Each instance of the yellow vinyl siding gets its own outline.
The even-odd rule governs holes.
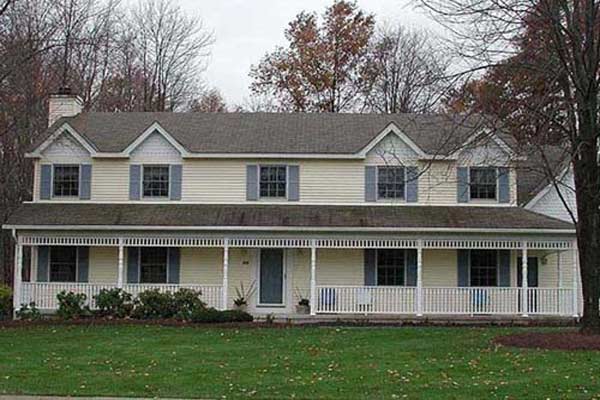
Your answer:
[[[430,162],[421,162],[419,166],[421,174],[419,178],[419,203],[431,205],[452,205],[457,203],[457,188],[456,165],[454,162],[442,161],[432,161]]]
[[[222,284],[223,258],[223,250],[219,248],[181,248],[180,257],[180,283],[185,284]]]
[[[250,163],[249,161],[236,160],[186,160],[183,165],[182,178],[182,200],[193,202],[218,202],[229,203],[244,202],[246,199],[246,165]]]
[[[40,161],[35,159],[34,164],[33,189],[33,201],[37,201],[40,200],[40,186],[41,182],[40,169]]]
[[[129,200],[129,164],[127,160],[107,160],[95,159],[92,168],[92,182],[91,195],[93,201],[113,201],[118,202]]]
[[[361,249],[319,249],[317,252],[317,285],[364,285],[364,251]]]
[[[106,284],[113,284],[116,286],[118,278],[118,248],[114,247],[89,247],[89,283]]]
[[[449,249],[451,250],[423,250],[423,287],[457,287],[457,254],[456,250]]]
[[[242,283],[247,291],[253,282],[255,282],[255,268],[258,257],[258,249],[230,249],[229,253],[228,286],[228,308],[233,307],[233,301],[236,297],[236,288],[240,288]],[[256,290],[249,300],[249,307],[253,307],[256,303],[257,294]],[[256,282],[254,286],[256,287]]]
[[[300,201],[314,203],[357,203],[364,202],[364,164],[360,161],[306,161],[300,163]]]

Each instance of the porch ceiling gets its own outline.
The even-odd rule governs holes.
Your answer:
[[[574,225],[518,207],[464,206],[343,206],[317,205],[237,205],[191,204],[155,204],[125,203],[117,204],[95,203],[25,203],[11,216],[4,228],[69,227],[76,229],[112,227],[134,228],[149,227],[159,228],[164,227],[200,229],[230,230],[238,227],[243,230],[276,228],[282,230],[298,228],[304,230],[363,230],[416,231],[454,230],[529,231],[555,231],[559,233],[574,233]]]

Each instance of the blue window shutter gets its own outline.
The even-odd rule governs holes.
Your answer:
[[[498,168],[498,197],[499,203],[510,203],[510,195],[509,172],[509,168],[503,167]]]
[[[376,249],[364,249],[364,284],[367,286],[372,286],[376,285]]]
[[[41,165],[40,188],[40,199],[44,200],[48,200],[51,198],[52,182],[52,165]]]
[[[419,172],[418,167],[411,166],[406,168],[406,202],[418,202],[418,184]]]
[[[140,200],[141,165],[130,165],[130,169],[129,192],[129,196],[130,200]]]
[[[170,165],[170,200],[181,200],[182,188],[182,165],[178,164]]]
[[[406,257],[406,264],[407,268],[406,279],[406,286],[416,287],[417,283],[417,249],[408,249],[405,251]]]
[[[469,261],[469,250],[463,249],[457,249],[457,259],[458,275],[457,273],[458,281],[458,287],[466,287],[470,286],[469,281],[469,268],[470,270]]]
[[[365,202],[375,202],[377,199],[377,166],[365,166]]]
[[[498,250],[498,257],[499,277],[498,286],[504,287],[508,287],[511,285],[510,268],[510,250]]]
[[[174,284],[178,284],[180,280],[180,249],[176,247],[172,247],[168,249],[168,283]]]
[[[139,283],[139,247],[127,247],[127,283]]]
[[[246,196],[247,200],[252,201],[258,200],[258,165],[247,165],[246,172]]]
[[[469,175],[467,167],[457,167],[457,203],[465,203],[469,202]]]
[[[88,164],[80,164],[80,199],[85,200],[91,200],[91,191],[92,169],[92,165]]]
[[[37,251],[38,252],[37,257],[38,257],[37,262],[37,282],[45,282],[49,281],[49,246],[38,246]]]
[[[89,247],[85,246],[81,246],[77,248],[77,282],[88,282],[89,272]]]
[[[288,168],[288,190],[289,188],[288,197],[288,201],[299,201],[300,194],[299,191],[300,190],[299,185],[299,166],[295,165],[289,165]]]

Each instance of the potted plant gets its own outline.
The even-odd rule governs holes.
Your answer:
[[[246,312],[249,300],[255,291],[255,281],[252,281],[248,288],[245,288],[243,282],[240,282],[240,287],[236,287],[235,292],[236,290],[236,297],[233,302],[234,302],[234,308],[237,310]]]
[[[299,289],[296,289],[297,295],[296,293],[297,298],[299,298],[298,304],[296,306],[296,313],[299,314],[309,314],[310,312],[310,302],[308,298],[302,293],[301,293]]]

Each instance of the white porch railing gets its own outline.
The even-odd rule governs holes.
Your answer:
[[[317,286],[317,295],[316,312],[336,314],[415,314],[480,315],[542,315],[569,316],[574,314],[572,289],[548,288],[532,288],[524,289],[517,287],[422,287],[421,292],[421,307],[419,311],[418,290],[414,287],[341,286]]]
[[[412,287],[389,286],[383,287],[359,286],[317,286],[317,313],[354,313],[385,314],[396,314],[411,313],[415,312],[415,297],[416,289]]]
[[[41,310],[54,310],[58,308],[57,294],[63,291],[77,293],[84,293],[87,297],[87,304],[93,309],[96,307],[93,299],[102,289],[109,289],[117,287],[113,284],[70,283],[46,282],[23,282],[22,285],[20,304],[28,304],[31,302],[35,302],[37,308]],[[151,289],[158,289],[162,292],[173,291],[183,288],[187,288],[201,291],[201,298],[210,307],[221,308],[222,298],[222,285],[174,284],[126,284],[123,288],[126,292],[131,293],[135,298],[143,291]]]

